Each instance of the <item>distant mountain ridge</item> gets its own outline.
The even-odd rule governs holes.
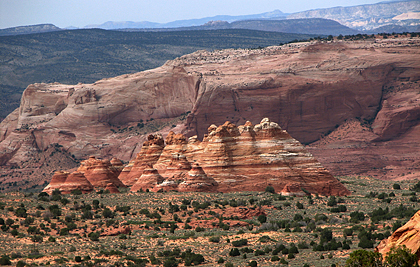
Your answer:
[[[322,18],[334,20],[348,27],[359,30],[367,31],[387,25],[396,25],[406,27],[408,31],[416,31],[420,25],[420,20],[404,20],[396,18],[398,16],[410,12],[420,11],[420,1],[416,0],[384,2],[374,4],[346,7],[337,7],[305,11],[292,14],[287,17],[288,19],[309,18]]]
[[[235,29],[243,29],[263,31],[290,33],[308,34],[329,35],[351,35],[361,33],[361,31],[358,31],[345,26],[335,21],[321,18],[312,18],[310,19],[286,19],[276,20],[272,19],[268,20],[243,20],[231,22],[223,21],[210,21],[205,24],[200,26],[169,28],[162,28],[124,29],[119,29],[122,31],[149,31],[153,32],[174,31],[203,30]]]
[[[49,32],[62,30],[62,29],[52,24],[37,24],[39,25],[21,26],[3,29],[0,29],[0,36],[2,36],[28,34],[36,33]]]
[[[106,22],[102,24],[94,25],[88,25],[83,28],[98,28],[111,30],[114,29],[145,28],[173,28],[184,27],[199,26],[204,24],[210,21],[216,21],[220,20],[230,22],[241,20],[261,19],[284,18],[288,15],[284,13],[279,10],[274,10],[274,11],[257,14],[235,16],[225,15],[219,15],[211,17],[207,17],[198,19],[180,20],[175,21],[167,23],[158,23],[146,21],[139,22],[127,21],[118,22],[110,21]]]

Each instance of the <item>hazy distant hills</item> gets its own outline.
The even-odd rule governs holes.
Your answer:
[[[297,33],[305,33],[327,35],[340,35],[338,34],[346,35],[350,35],[359,33],[359,31],[344,26],[337,22],[332,20],[322,19],[298,19],[276,20],[256,20],[238,21],[231,23],[232,28],[239,29],[248,29],[270,31],[276,32]]]
[[[0,36],[14,35],[27,34],[38,33],[56,31],[62,30],[62,29],[52,24],[39,24],[37,25],[23,26],[8,28],[4,29],[0,29]]]
[[[172,28],[160,28],[138,29],[119,29],[123,31],[176,31],[199,30],[231,29],[245,29],[263,31],[307,34],[330,35],[350,35],[359,33],[361,32],[342,25],[335,21],[324,19],[316,18],[314,19],[294,19],[272,20],[249,20],[235,21],[230,23],[226,21],[210,21],[203,25],[199,26]]]
[[[118,29],[148,28],[172,28],[185,27],[200,26],[210,21],[224,21],[231,22],[241,20],[267,19],[278,18],[285,18],[288,14],[283,13],[279,10],[274,10],[274,11],[257,14],[246,15],[238,16],[220,15],[216,16],[197,19],[179,20],[167,23],[158,23],[146,21],[140,22],[125,21],[121,22],[117,22],[109,21],[102,24],[96,25],[87,25],[85,28]]]
[[[306,18],[322,18],[334,20],[353,29],[375,31],[374,29],[377,28],[388,25],[394,25],[403,27],[408,31],[417,31],[420,24],[420,19],[412,19],[408,16],[402,15],[411,12],[420,12],[420,1],[416,0],[408,1],[403,1],[383,2],[375,4],[346,7],[337,7],[322,9],[311,10],[292,14],[287,17],[291,19]]]
[[[82,30],[67,30],[44,33],[0,37],[0,119],[8,114],[19,106],[20,96],[24,89],[31,83],[44,82],[48,83],[57,82],[69,84],[90,83],[103,78],[112,77],[128,73],[133,73],[160,66],[168,60],[202,49],[253,48],[276,45],[298,39],[307,39],[316,35],[292,34],[236,29],[217,30],[152,32],[133,32],[113,31],[97,29],[86,29]]]

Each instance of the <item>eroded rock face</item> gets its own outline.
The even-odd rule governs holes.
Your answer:
[[[107,187],[109,183],[113,184],[116,187],[126,187],[118,178],[118,177],[122,170],[122,162],[115,158],[111,161],[107,160],[103,160],[97,159],[92,155],[88,160],[82,161],[80,166],[77,171],[83,173],[87,180],[91,183],[93,187],[103,188]],[[112,163],[117,164],[113,165]]]
[[[167,138],[167,144],[164,148],[161,144],[160,157],[156,160],[156,153],[146,153],[142,150],[136,157],[137,164],[148,162],[147,167],[135,168],[133,163],[130,173],[121,172],[126,177],[131,177],[136,181],[131,190],[135,192],[148,189],[152,191],[164,190],[220,192],[245,191],[262,191],[268,186],[273,186],[277,192],[287,192],[287,194],[298,194],[315,193],[323,195],[347,195],[351,193],[323,167],[298,141],[294,139],[276,123],[266,118],[254,127],[250,121],[238,127],[229,121],[220,126],[211,125],[202,142],[192,137],[187,144],[185,136],[170,133]],[[149,140],[143,147],[147,148]],[[156,140],[152,135],[149,139]],[[152,162],[156,162],[153,166]]]
[[[110,191],[108,192],[111,193],[120,193],[120,192],[117,187],[114,183],[108,183],[105,189],[106,190]]]
[[[141,175],[146,167],[153,166],[159,159],[164,147],[164,142],[163,138],[161,134],[151,134],[143,144],[140,152],[139,152],[134,160],[130,161],[128,165],[124,168],[119,176],[119,180],[120,180],[127,186],[133,186]]]
[[[258,131],[246,125],[247,121],[257,125],[262,117],[270,117],[299,141],[305,144],[311,143],[310,151],[330,170],[336,175],[361,174],[376,175],[380,178],[394,179],[393,173],[411,173],[410,179],[420,177],[419,160],[419,103],[418,96],[420,75],[419,38],[379,39],[366,41],[343,41],[327,43],[313,42],[251,50],[200,51],[169,61],[163,66],[153,70],[101,80],[92,84],[65,85],[59,84],[35,84],[28,86],[22,97],[20,108],[8,116],[0,125],[0,163],[6,170],[13,166],[27,168],[24,163],[32,160],[36,154],[42,153],[53,144],[59,144],[63,151],[79,159],[86,159],[90,154],[104,159],[114,156],[123,160],[130,160],[140,152],[158,155],[162,148],[163,140],[145,147],[140,146],[150,132],[157,132],[166,135],[172,128],[188,137],[196,136],[206,144],[206,138],[224,140],[222,144],[211,143],[208,149],[212,147],[220,152],[231,147],[239,139],[252,140]],[[362,134],[340,139],[322,146],[311,146],[316,142],[352,119],[357,119],[363,124],[367,124],[366,130],[370,135]],[[230,133],[228,124],[211,136],[208,129],[211,124],[222,125],[227,119],[236,125],[245,124],[243,128],[238,128],[239,133]],[[205,146],[174,138],[173,146],[193,148],[198,154]],[[133,160],[123,173],[128,173],[130,166],[141,172],[144,165]],[[126,185],[134,185],[135,178],[119,176]],[[214,167],[220,169],[227,159],[221,159]],[[245,149],[258,149],[250,140]],[[208,163],[204,162],[202,167],[207,174]],[[5,182],[15,179],[11,174]],[[169,123],[174,117],[180,119]],[[367,170],[366,166],[376,167]],[[264,138],[260,135],[254,138]]]
[[[56,189],[60,190],[62,185],[63,185],[70,173],[65,171],[57,171],[53,176],[51,179],[51,182],[44,188],[43,192],[45,192],[49,194],[50,195],[52,195],[53,191],[57,190]]]
[[[141,175],[134,184],[131,188],[131,192],[145,191],[148,189],[152,191],[158,191],[157,186],[162,184],[164,182],[164,178],[160,175],[156,169],[154,169],[151,165],[147,165],[143,170]],[[136,172],[137,174],[137,169]]]
[[[418,262],[420,262],[420,217],[420,211],[418,211],[405,225],[397,229],[391,236],[386,239],[382,240],[378,246],[375,249],[376,252],[380,252],[383,255],[384,259],[386,255],[392,248],[405,245],[409,249],[410,249],[412,253],[417,255],[418,259]]]
[[[88,193],[94,190],[92,185],[87,179],[82,172],[77,172],[77,171],[68,175],[68,176],[65,181],[60,187],[60,192],[63,194],[68,194],[75,190],[79,190],[83,193]]]

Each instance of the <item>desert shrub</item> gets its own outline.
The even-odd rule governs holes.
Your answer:
[[[239,247],[246,246],[248,244],[248,240],[246,239],[239,239],[241,240],[236,240],[231,242],[234,247]]]
[[[379,199],[384,199],[389,196],[388,195],[388,194],[383,192],[381,193],[376,197]]]
[[[258,249],[256,249],[254,253],[255,256],[259,256],[267,254],[265,252],[265,251]]]
[[[416,254],[411,253],[411,250],[409,249],[404,245],[405,246],[400,246],[392,248],[386,256],[385,259],[385,266],[389,266],[393,267],[400,266],[408,266],[406,267],[413,266],[418,266],[417,262],[417,258]]]
[[[151,254],[149,257],[150,263],[153,265],[160,265],[161,263],[161,261],[159,259],[158,260],[154,254]]]
[[[93,232],[89,233],[88,237],[93,241],[99,241],[99,239],[100,233],[98,232]]]
[[[337,213],[341,212],[345,212],[347,211],[347,207],[344,205],[339,205],[338,207],[334,207],[329,210],[332,212]]]
[[[48,208],[54,218],[59,217],[57,216],[61,216],[61,210],[59,206],[55,204],[56,205],[50,205]]]
[[[265,188],[265,192],[274,194],[275,192],[275,190],[273,186],[268,186]]]
[[[181,254],[181,258],[184,260],[185,266],[198,265],[204,262],[205,261],[204,257],[200,254],[193,253],[191,250],[192,249],[189,249],[187,250]]]
[[[234,267],[233,263],[227,262],[225,265],[225,267]]]
[[[18,208],[14,211],[14,212],[17,217],[19,217],[26,218],[27,216],[27,211],[24,207],[20,207]]]
[[[260,223],[264,223],[268,220],[267,219],[266,215],[262,214],[258,216],[257,219]]]
[[[345,237],[354,235],[353,234],[353,230],[349,228],[347,228],[343,230],[343,236]]]
[[[280,261],[281,264],[288,265],[288,262],[284,259],[286,258],[281,258]]]
[[[399,228],[402,226],[402,222],[401,221],[397,221],[393,223],[392,227],[392,231],[394,232]]]
[[[420,181],[418,181],[414,186],[410,188],[410,190],[416,192],[420,192]]]
[[[6,255],[2,255],[0,259],[0,265],[10,265],[12,264],[10,260],[10,257]]]
[[[367,237],[369,236],[363,235],[360,239],[358,246],[358,247],[363,248],[373,248],[374,244],[374,241],[371,240]]]
[[[238,248],[232,248],[229,253],[229,256],[233,257],[241,255],[240,254],[240,252]]]
[[[355,266],[361,267],[382,266],[382,256],[380,253],[366,250],[357,250],[353,252],[352,252],[346,262],[346,267],[357,267]]]
[[[26,262],[22,260],[21,260],[17,262],[16,267],[22,267],[26,266]]]
[[[43,241],[43,237],[40,235],[34,235],[31,237],[31,241],[33,242],[42,243]]]
[[[330,196],[328,202],[327,201],[327,206],[335,206],[337,205],[337,201],[335,196]]]
[[[82,195],[82,191],[78,189],[71,191],[71,194],[76,195]]]
[[[308,249],[309,248],[308,244],[304,241],[300,241],[302,242],[299,242],[297,247],[300,249]]]
[[[114,213],[108,208],[104,208],[104,210],[102,212],[102,216],[105,218],[114,218]]]
[[[195,229],[196,232],[204,232],[205,230],[205,228],[197,226]]]
[[[177,212],[180,211],[179,206],[177,204],[173,205],[170,201],[169,203],[169,207],[168,211],[171,213]]]
[[[331,240],[332,240],[332,231],[330,229],[326,228],[324,228],[323,230],[322,228],[320,235],[320,239],[321,243],[327,242]]]
[[[178,261],[174,258],[176,257],[172,257],[165,259],[165,260],[163,264],[164,267],[174,267],[178,266]]]
[[[249,261],[248,266],[254,267],[257,267],[258,265],[256,261],[254,260],[250,262]]]
[[[400,190],[401,189],[400,184],[395,183],[394,185],[393,183],[393,189],[398,190]]]
[[[212,236],[209,238],[209,242],[215,243],[219,243],[220,241],[220,237],[218,236]]]
[[[315,220],[315,222],[324,221],[324,222],[328,220],[328,217],[324,214],[316,214],[314,218]]]
[[[297,201],[296,206],[298,209],[304,209],[304,205],[302,203],[298,202]]]
[[[358,223],[358,222],[366,220],[365,219],[365,214],[362,212],[355,211],[350,213],[350,218],[351,216],[350,222],[354,223]]]

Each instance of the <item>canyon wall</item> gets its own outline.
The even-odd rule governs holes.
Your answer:
[[[0,164],[9,171],[3,182],[30,180],[42,183],[50,176],[29,176],[27,170],[45,168],[32,162],[34,158],[42,154],[53,146],[60,146],[60,154],[75,159],[85,159],[92,155],[102,159],[116,157],[126,161],[132,159],[140,151],[148,133],[159,132],[165,135],[170,131],[181,132],[188,137],[196,135],[199,139],[203,138],[211,124],[221,125],[228,120],[237,125],[250,121],[254,126],[263,117],[269,117],[302,143],[309,144],[308,149],[334,174],[369,174],[385,179],[396,179],[401,174],[410,172],[408,178],[417,178],[419,174],[419,144],[418,140],[420,108],[419,97],[420,60],[419,38],[397,38],[359,41],[309,42],[251,50],[240,50],[200,51],[169,61],[160,68],[98,81],[92,84],[65,85],[59,84],[33,84],[28,87],[22,97],[20,108],[8,116],[0,125]],[[10,165],[21,170],[10,172]],[[349,127],[345,132],[338,132],[344,128]]]

